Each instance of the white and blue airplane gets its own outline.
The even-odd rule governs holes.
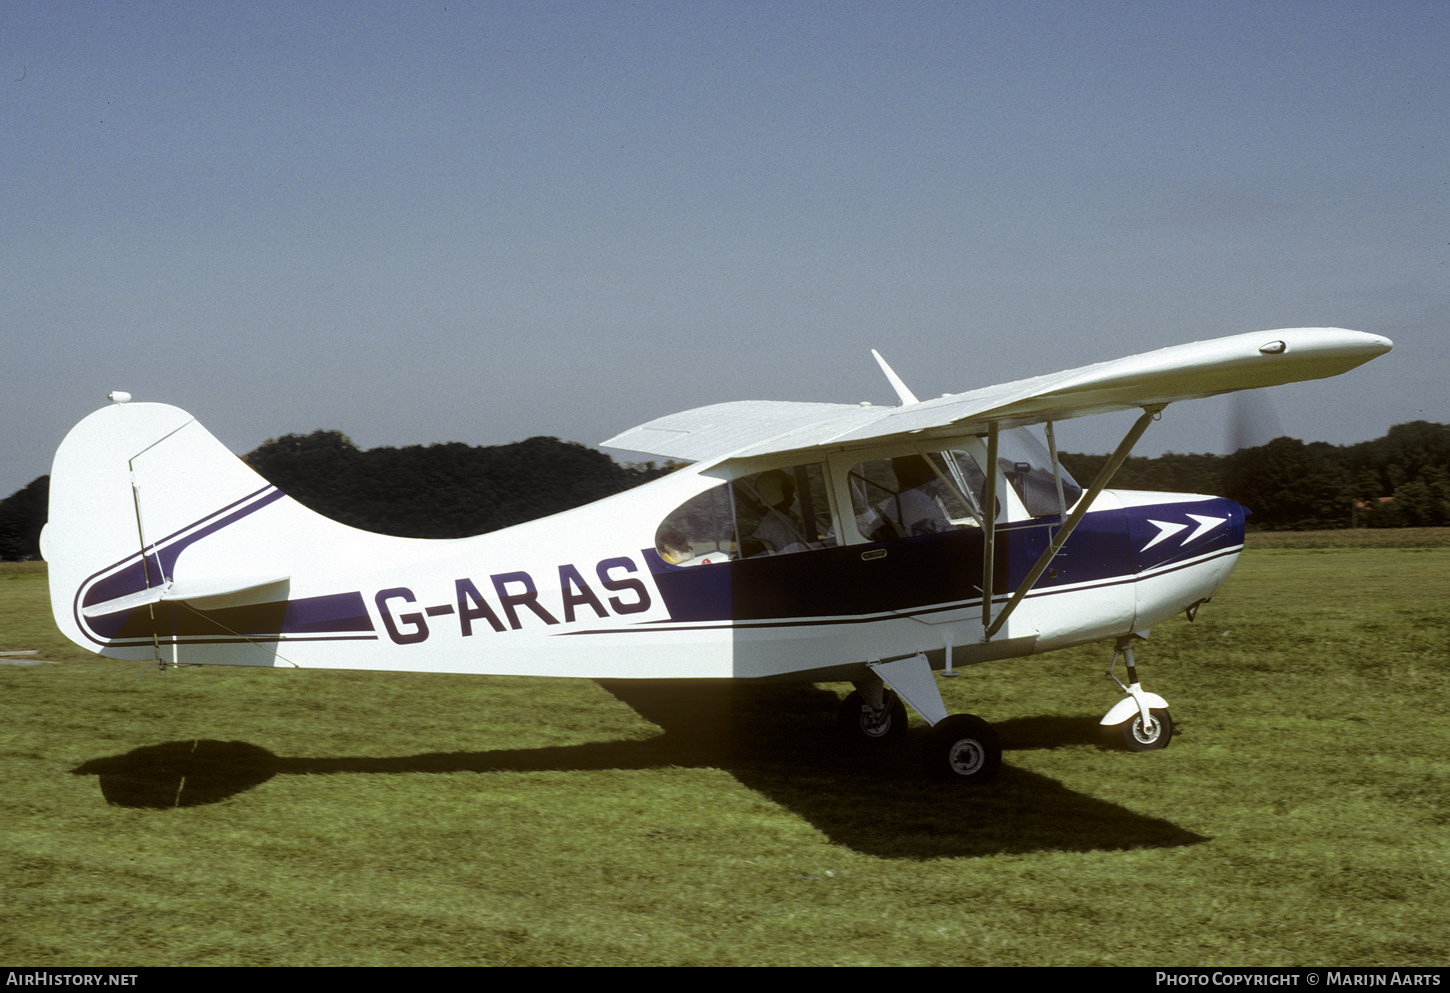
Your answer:
[[[611,438],[605,446],[691,463],[661,479],[584,507],[476,537],[432,541],[380,536],[324,519],[266,483],[183,410],[118,394],[71,430],[55,457],[43,544],[56,623],[72,641],[106,658],[174,664],[247,665],[635,679],[721,678],[852,683],[836,721],[842,733],[863,743],[903,738],[909,704],[931,727],[925,756],[929,771],[950,782],[988,782],[1000,767],[1001,745],[991,726],[975,715],[948,715],[935,679],[965,666],[1111,639],[1127,667],[1126,694],[1101,721],[1130,751],[1163,748],[1173,736],[1168,702],[1141,687],[1132,642],[1178,612],[1192,616],[1226,580],[1243,548],[1245,509],[1220,497],[1107,489],[1111,478],[1150,423],[1173,401],[1338,375],[1391,349],[1385,337],[1337,328],[1271,330],[1193,343],[1035,378],[920,402],[877,355],[900,400],[898,407],[759,401],[716,404],[660,418]],[[1052,426],[1063,419],[1133,409],[1142,412],[1096,479],[1084,489],[1059,465]]]

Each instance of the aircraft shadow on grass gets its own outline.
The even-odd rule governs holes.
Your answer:
[[[287,758],[247,742],[177,741],[140,747],[122,755],[93,759],[71,771],[78,775],[96,775],[107,802],[131,808],[165,809],[218,803],[282,775],[567,771],[685,767],[719,768],[813,824],[833,841],[865,854],[890,858],[930,858],[1184,846],[1210,840],[1175,825],[1072,790],[1054,780],[1005,763],[996,782],[981,788],[938,784],[923,778],[912,743],[874,753],[839,745],[825,719],[834,714],[836,695],[811,685],[750,686],[715,680],[647,681],[600,680],[600,685],[663,730],[650,739],[525,749],[421,754],[397,757]],[[996,725],[1006,752],[1098,743],[1097,718],[1044,716],[1011,720]],[[1124,755],[1123,761],[1142,761],[1144,757]]]

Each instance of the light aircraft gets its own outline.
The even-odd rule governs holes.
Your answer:
[[[1175,613],[1194,614],[1226,580],[1243,547],[1245,508],[1219,497],[1106,489],[1145,429],[1171,402],[1341,374],[1391,349],[1387,338],[1340,328],[1271,330],[1197,342],[970,392],[919,401],[877,354],[901,402],[896,406],[760,401],[723,403],[665,416],[615,436],[604,445],[692,463],[656,481],[581,508],[472,538],[422,541],[361,532],[314,514],[259,477],[181,409],[121,395],[73,427],[55,457],[43,544],[56,623],[73,642],[108,658],[180,664],[250,665],[607,678],[720,678],[852,682],[836,722],[842,734],[866,744],[903,738],[909,704],[931,727],[925,754],[928,770],[949,782],[985,782],[1000,766],[1001,746],[991,726],[975,715],[948,715],[935,679],[965,666],[1111,639],[1126,668],[1125,695],[1101,721],[1130,751],[1163,748],[1173,736],[1168,702],[1140,685],[1132,643]],[[1066,418],[1136,409],[1142,412],[1094,481],[1084,489],[1058,463],[1053,425]]]

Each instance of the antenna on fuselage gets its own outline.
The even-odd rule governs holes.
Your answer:
[[[877,350],[871,349],[872,354],[900,399],[902,406],[909,406],[919,403],[918,399],[903,382]]]

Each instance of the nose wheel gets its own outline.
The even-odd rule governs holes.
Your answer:
[[[1108,741],[1134,752],[1145,752],[1166,748],[1173,737],[1173,722],[1168,710],[1168,703],[1162,697],[1143,690],[1138,679],[1131,644],[1132,635],[1118,641],[1107,675],[1127,693],[1101,720]],[[1113,669],[1120,654],[1125,659],[1129,680],[1125,687],[1113,674]]]
[[[1141,714],[1137,714],[1130,720],[1116,726],[1115,731],[1119,734],[1122,744],[1127,750],[1137,752],[1157,750],[1167,747],[1173,735],[1173,725],[1171,717],[1167,709],[1159,708],[1150,708],[1148,722],[1145,723]]]

